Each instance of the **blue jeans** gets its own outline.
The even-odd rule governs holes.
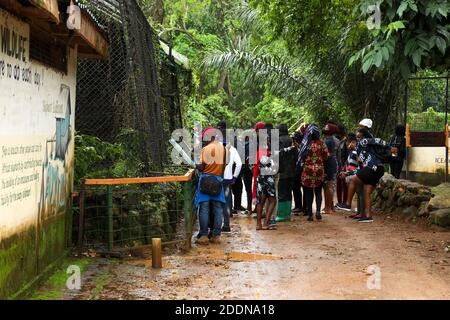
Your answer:
[[[208,236],[209,217],[210,205],[213,212],[214,219],[214,223],[213,236],[217,236],[221,234],[223,210],[223,203],[218,201],[212,201],[201,202],[199,205],[199,221],[200,227],[199,236]]]
[[[230,185],[226,185],[225,187],[224,185],[225,201],[227,202],[223,203],[223,211],[224,227],[230,227],[230,220],[232,208],[232,190]]]

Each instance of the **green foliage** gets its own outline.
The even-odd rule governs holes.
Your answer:
[[[322,122],[326,117],[352,125],[362,118],[383,119],[383,121],[375,121],[374,131],[380,135],[391,131],[401,118],[403,88],[400,82],[400,73],[394,69],[396,65],[392,64],[377,72],[370,65],[384,66],[384,61],[395,51],[390,42],[386,40],[386,47],[372,53],[363,61],[363,55],[368,49],[355,56],[355,52],[359,50],[373,38],[365,23],[359,22],[360,18],[352,13],[365,1],[359,0],[333,1],[307,0],[254,0],[250,3],[259,10],[263,19],[270,25],[269,32],[272,38],[286,41],[290,59],[300,65],[309,65],[309,71],[321,86],[315,87],[316,94],[326,97],[327,105],[311,101],[307,110],[315,122]],[[388,26],[392,37],[403,29],[400,21]],[[355,61],[361,61],[360,66],[355,65]],[[362,67],[366,73],[361,72]]]
[[[275,123],[292,116],[289,122],[294,122],[303,117],[320,124],[329,119],[352,126],[365,116],[375,120],[375,131],[380,134],[390,132],[401,119],[403,91],[401,76],[416,70],[417,64],[423,67],[443,65],[448,57],[448,2],[443,0],[339,0],[328,1],[316,0],[248,0],[224,0],[218,1],[174,0],[164,2],[165,18],[163,23],[157,25],[163,38],[172,43],[175,49],[189,57],[193,66],[196,89],[192,95],[186,117],[191,126],[195,120],[205,125],[213,125],[221,118],[228,120],[231,126],[252,126],[257,119],[273,118]],[[369,29],[366,23],[368,17],[367,8],[376,2],[381,3],[382,19],[380,28]],[[410,88],[411,95],[424,106],[435,105],[426,96],[419,93],[436,87],[424,86],[420,88]],[[269,108],[274,108],[281,119],[270,117]],[[441,106],[443,101],[436,102]],[[152,2],[156,0],[142,0]]]
[[[379,26],[369,24],[370,34],[370,39],[365,47],[354,54],[349,61],[350,65],[359,60],[362,66],[362,71],[366,74],[371,68],[382,69],[389,68],[397,70],[405,80],[419,68],[438,68],[449,64],[448,49],[450,45],[450,25],[447,18],[450,13],[450,3],[445,0],[423,0],[419,1],[413,0],[392,0],[388,1],[364,0],[358,7],[360,15],[365,18],[374,14],[370,7],[378,4],[382,15]]]
[[[227,99],[226,94],[222,92],[217,94],[211,95],[202,100],[201,102],[197,102],[193,99],[192,99],[186,115],[187,119],[187,123],[189,127],[193,127],[195,123],[201,123],[203,127],[212,126],[216,125],[220,120],[225,120],[229,123],[232,123],[234,120],[233,113],[229,109],[227,105]]]
[[[118,143],[111,143],[103,141],[97,137],[76,133],[75,138],[75,181],[77,185],[82,179],[91,178],[111,178],[134,177],[139,176],[144,168],[144,166],[139,157],[139,147],[137,133],[133,130],[129,129],[121,132],[117,138]]]
[[[408,111],[414,113],[419,113],[431,108],[438,112],[445,112],[446,79],[425,79],[423,80],[410,80],[408,86],[409,90],[408,107]],[[416,73],[416,77],[435,77],[439,75],[438,73],[428,70],[422,70]]]
[[[275,97],[268,93],[266,93],[263,100],[255,107],[257,114],[256,121],[263,121],[267,123],[285,123],[289,126],[293,125],[301,117],[303,109],[299,107],[293,108],[286,100]]]
[[[428,110],[424,112],[418,113],[408,113],[408,122],[410,125],[412,130],[417,131],[445,131],[445,112],[437,112],[432,108],[428,108]]]

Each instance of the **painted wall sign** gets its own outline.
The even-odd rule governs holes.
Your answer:
[[[68,59],[68,73],[64,74],[30,59],[29,48],[30,30],[28,25],[0,9],[0,241],[5,238],[37,223],[37,219],[43,219],[63,212],[67,206],[66,202],[72,190],[74,142],[73,138],[76,79],[76,50],[70,48]]]
[[[434,173],[445,172],[445,147],[413,147],[408,149],[409,161],[409,170],[413,172]]]

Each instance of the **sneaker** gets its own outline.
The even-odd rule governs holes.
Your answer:
[[[355,214],[357,215],[353,215],[353,219],[359,220],[360,219],[366,217],[360,214]]]
[[[201,237],[197,239],[197,244],[202,245],[207,245],[209,244],[209,240],[207,236],[201,236]]]
[[[312,216],[309,216],[307,220],[308,221],[313,222],[311,221],[315,221],[314,220]]]
[[[346,204],[338,204],[337,207],[340,210],[351,212],[351,206],[349,206]]]
[[[361,217],[358,221],[358,222],[363,223],[371,223],[373,222],[373,218],[371,217]]]
[[[221,239],[220,235],[216,235],[218,236],[213,236],[211,240],[211,243],[215,244],[219,244],[221,243]]]
[[[277,223],[276,219],[271,219],[269,223],[269,226],[276,226],[277,224]]]
[[[300,208],[294,208],[292,211],[292,213],[298,213],[302,212],[302,209]]]
[[[322,217],[320,213],[317,213],[316,216],[317,221],[318,220],[322,220]]]
[[[222,227],[222,232],[225,233],[230,233],[231,232],[231,228],[229,227],[224,227],[226,226]]]

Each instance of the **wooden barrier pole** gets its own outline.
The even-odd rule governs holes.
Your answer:
[[[162,268],[162,248],[161,239],[159,238],[152,238],[152,267],[155,268],[159,269]]]

